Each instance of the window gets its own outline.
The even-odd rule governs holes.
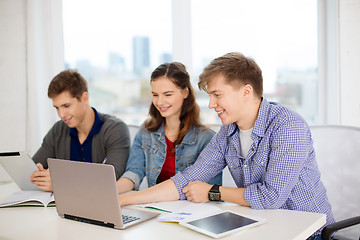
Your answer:
[[[192,66],[187,66],[192,77],[194,88],[197,89],[198,76],[206,65],[214,58],[231,51],[238,51],[253,57],[263,70],[264,84],[264,97],[285,104],[298,112],[311,124],[317,122],[318,111],[317,38],[317,2],[312,0],[225,0],[221,1],[211,0],[192,0],[190,5],[191,17],[191,26],[187,35],[192,39],[192,49],[182,49],[182,51],[191,51],[192,59]],[[90,104],[100,111],[116,115],[129,124],[141,124],[146,118],[151,98],[149,81],[152,70],[163,62],[172,61],[172,21],[173,21],[171,0],[141,0],[127,1],[107,0],[103,1],[95,0],[63,0],[64,24],[65,59],[68,68],[77,68],[89,82]],[[198,102],[201,108],[202,118],[206,123],[220,123],[214,111],[208,109],[208,97],[206,93],[198,91]]]
[[[163,62],[171,61],[171,1],[165,0],[154,0],[150,1],[142,0],[123,1],[113,0],[75,0],[63,0],[64,38],[66,68],[76,68],[87,79],[89,86],[90,104],[100,111],[113,114],[119,117],[127,123],[139,125],[146,119],[151,97],[149,78],[151,71]]]
[[[315,0],[256,0],[252,1],[246,0],[225,0],[221,1],[211,0],[193,0],[192,5],[193,67],[196,77],[200,74],[202,70],[211,60],[228,52],[237,51],[249,56],[253,57],[262,70],[264,82],[264,97],[270,100],[279,102],[297,111],[310,123],[317,123],[317,117],[318,87],[317,74],[317,5]],[[205,119],[216,120],[207,109],[207,105],[203,104],[200,111],[209,115]],[[208,96],[199,92],[199,103],[207,103]]]

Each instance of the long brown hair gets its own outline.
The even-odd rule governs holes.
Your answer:
[[[166,77],[174,83],[178,87],[184,90],[188,88],[189,92],[188,97],[184,100],[181,111],[180,118],[180,127],[179,132],[177,138],[174,143],[176,145],[180,144],[182,140],[188,131],[193,127],[198,127],[202,126],[200,119],[200,109],[198,105],[195,100],[195,92],[191,85],[190,77],[185,67],[182,63],[176,62],[166,63],[162,64],[155,69],[152,73],[150,82],[154,81],[160,77]],[[149,111],[150,119],[146,121],[144,126],[148,131],[153,132],[159,129],[165,119],[156,108],[152,102]]]

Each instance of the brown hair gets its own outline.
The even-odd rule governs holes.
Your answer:
[[[256,95],[261,98],[263,94],[263,83],[262,72],[260,68],[252,58],[247,57],[240,53],[235,52],[231,52],[224,55],[213,60],[209,65],[205,67],[199,78],[200,79],[198,84],[199,88],[205,91],[207,90],[207,86],[213,77],[219,74],[223,74],[227,82],[234,86],[238,86],[240,87],[248,84],[252,86]]]
[[[58,96],[60,94],[65,91],[69,91],[71,95],[79,100],[80,100],[82,95],[84,92],[88,92],[88,88],[87,83],[83,76],[75,70],[68,69],[61,72],[54,77],[50,83],[48,89],[48,97],[51,98]]]
[[[190,77],[185,67],[182,63],[176,62],[166,63],[162,64],[155,69],[152,73],[150,82],[155,81],[160,77],[164,76],[168,78],[178,87],[184,90],[188,88],[189,92],[188,97],[184,100],[181,111],[180,118],[180,123],[181,121],[179,132],[177,138],[174,143],[176,145],[180,144],[183,138],[190,129],[194,126],[198,127],[202,126],[200,119],[200,109],[198,105],[195,100],[195,94],[194,90],[191,85]],[[145,127],[148,131],[153,132],[159,129],[159,128],[165,119],[156,108],[152,102],[149,111],[150,119],[145,123]]]

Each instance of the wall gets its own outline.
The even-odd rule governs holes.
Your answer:
[[[25,150],[26,146],[27,132],[26,126],[27,120],[27,93],[26,89],[27,85],[26,78],[27,71],[26,60],[26,10],[25,1],[21,1],[1,0],[0,5],[0,79],[0,151],[14,151],[18,149]]]
[[[360,100],[359,96],[360,86],[360,14],[360,1],[356,0],[339,0],[339,14],[338,18],[339,26],[339,64],[340,86],[339,92],[340,94],[340,124],[347,125],[356,126],[360,127]]]
[[[0,7],[0,112],[0,152],[7,151],[27,151],[33,154],[39,147],[43,137],[56,120],[56,115],[51,102],[47,97],[47,86],[54,75],[63,69],[64,64],[62,36],[62,17],[61,0],[0,0]]]

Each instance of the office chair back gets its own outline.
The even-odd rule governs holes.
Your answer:
[[[128,123],[129,133],[130,131],[130,135],[131,145],[136,135],[140,128],[140,126],[129,124]]]
[[[321,179],[327,190],[327,194],[332,207],[335,220],[338,221],[356,216],[360,216],[360,128],[355,127],[332,125],[323,125],[319,126],[310,126],[311,130],[317,162],[321,173]],[[359,239],[360,231],[360,224],[340,231],[335,235],[340,239]]]
[[[128,124],[128,126],[130,134],[131,146],[132,144],[134,139],[136,135],[140,129],[140,126],[136,125]],[[140,184],[139,189],[140,190],[142,190],[148,188],[147,177],[145,176]]]

